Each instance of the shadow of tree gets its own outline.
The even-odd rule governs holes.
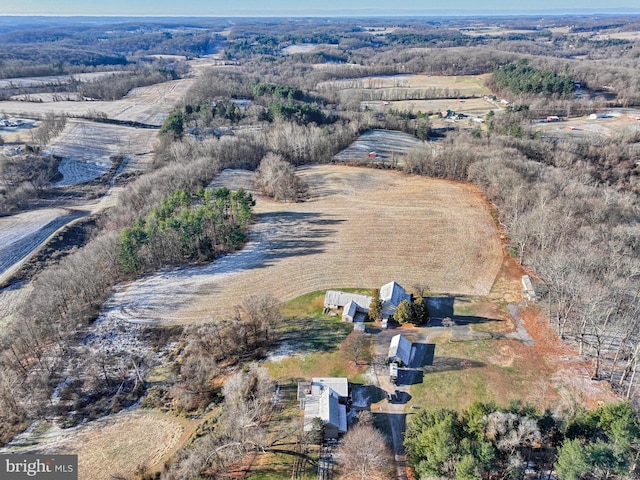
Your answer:
[[[480,368],[485,366],[486,364],[478,361],[461,358],[437,356],[435,357],[432,365],[424,367],[425,373],[430,373],[462,370],[472,368]]]
[[[449,295],[445,296],[424,297],[424,300],[428,307],[430,319],[427,326],[432,327],[443,327],[448,325],[443,325],[443,320],[447,318],[451,319],[456,325],[460,326],[501,321],[498,319],[476,316],[455,315],[455,306],[456,302],[468,302],[468,298],[463,296],[457,296]]]
[[[326,320],[314,318],[288,319],[287,329],[278,336],[277,345],[287,344],[296,350],[306,353],[328,352],[335,351],[343,340],[346,338],[352,329],[352,324],[339,322],[334,320]]]

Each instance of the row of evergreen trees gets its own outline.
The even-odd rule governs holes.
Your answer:
[[[394,318],[399,324],[412,323],[418,325],[426,325],[429,320],[429,311],[425,300],[422,296],[418,296],[411,302],[404,300],[399,304],[394,314]],[[370,319],[375,320],[381,318],[382,312],[382,302],[379,289],[374,289],[372,293],[372,299],[369,308],[368,315]]]

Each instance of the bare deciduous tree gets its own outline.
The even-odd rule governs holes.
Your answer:
[[[362,332],[353,331],[345,340],[342,346],[342,350],[345,356],[348,360],[353,361],[356,366],[361,364],[361,362],[368,363],[372,360],[372,346],[371,337]]]
[[[379,480],[392,478],[395,464],[391,451],[380,431],[366,422],[358,422],[345,436],[338,450],[341,470],[341,478],[345,479],[372,480]]]
[[[282,157],[272,153],[268,153],[262,160],[256,172],[256,183],[258,187],[264,194],[272,197],[280,201],[296,201],[300,199],[306,191],[307,187],[305,183],[299,178],[296,175],[294,167]]]

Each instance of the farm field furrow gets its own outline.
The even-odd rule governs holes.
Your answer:
[[[150,86],[137,88],[131,91],[124,99],[116,101],[64,101],[47,103],[43,102],[33,102],[11,101],[2,102],[2,110],[8,116],[41,117],[50,112],[60,115],[67,115],[73,117],[93,117],[97,114],[104,114],[108,118],[122,121],[137,122],[151,125],[160,126],[168,114],[184,96],[193,83],[194,79],[181,79]]]
[[[86,212],[76,211],[70,213],[64,210],[52,212],[48,222],[43,225],[32,223],[31,228],[27,228],[20,222],[8,225],[7,229],[8,235],[4,235],[4,241],[0,250],[0,274],[4,273],[6,270],[26,257],[45,241],[51,234],[64,225],[75,219],[86,215]],[[12,233],[16,240],[11,241]],[[6,233],[3,228],[2,232]]]
[[[257,219],[245,248],[205,266],[189,267],[162,272],[120,287],[109,303],[120,305],[121,313],[132,321],[171,322],[204,322],[214,315],[223,315],[245,295],[263,292],[272,294],[284,301],[315,290],[351,287],[372,288],[394,280],[408,287],[419,282],[428,284],[433,292],[479,295],[488,294],[502,263],[502,246],[488,208],[475,188],[464,184],[405,175],[397,172],[338,166],[314,166],[300,170],[300,174],[310,186],[310,199],[302,203],[277,203],[258,196],[255,210]],[[230,188],[247,184],[249,173],[234,171],[227,184]]]

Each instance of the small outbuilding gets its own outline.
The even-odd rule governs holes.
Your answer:
[[[410,341],[400,334],[397,335],[393,336],[390,343],[388,358],[388,363],[396,363],[399,365],[410,365],[413,344]]]
[[[398,364],[394,362],[389,365],[389,367],[390,381],[394,384],[398,383],[397,382],[398,376]]]

